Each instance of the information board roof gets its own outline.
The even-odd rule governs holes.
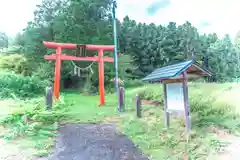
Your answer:
[[[211,72],[203,68],[198,64],[192,60],[188,60],[188,61],[181,62],[176,64],[170,65],[160,68],[156,69],[150,74],[144,78],[143,77],[143,81],[151,81],[151,82],[164,80],[174,78],[181,78],[183,72],[187,71],[188,74],[193,77],[206,76],[210,76],[212,75]]]

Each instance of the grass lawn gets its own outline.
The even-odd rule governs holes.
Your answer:
[[[38,156],[46,155],[54,145],[54,138],[56,134],[57,125],[60,123],[99,123],[114,122],[117,124],[119,131],[125,134],[133,140],[146,154],[151,156],[153,160],[166,159],[184,159],[187,157],[190,159],[205,159],[212,152],[218,152],[226,145],[225,137],[238,133],[240,124],[240,119],[237,114],[238,112],[237,94],[240,90],[240,84],[198,84],[194,83],[189,86],[192,123],[192,131],[189,142],[186,141],[184,123],[184,119],[180,117],[171,118],[171,125],[169,130],[165,130],[163,115],[163,106],[143,105],[143,118],[136,118],[135,109],[135,95],[138,94],[143,98],[147,100],[162,100],[162,89],[160,85],[151,85],[133,89],[126,90],[126,112],[119,114],[116,109],[116,99],[115,95],[106,95],[106,106],[96,107],[99,101],[98,96],[84,96],[77,93],[62,93],[60,101],[55,104],[52,112],[44,111],[42,99],[31,100],[28,102],[19,102],[17,106],[11,106],[7,103],[2,107],[5,112],[0,114],[5,115],[2,121],[4,133],[3,138],[9,140],[15,140],[29,141],[22,147],[33,148]],[[22,118],[25,114],[27,118],[27,123]],[[8,109],[14,107],[13,111]]]

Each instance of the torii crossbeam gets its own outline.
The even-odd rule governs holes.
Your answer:
[[[98,63],[99,77],[99,83],[100,105],[104,105],[105,103],[105,99],[104,92],[105,94],[104,85],[104,62],[114,62],[114,59],[109,57],[104,57],[104,51],[114,51],[114,45],[85,45],[87,50],[97,51],[98,52],[98,56],[90,57],[81,57],[71,56],[64,54],[62,54],[62,50],[65,49],[76,49],[78,45],[77,44],[63,43],[47,42],[43,42],[43,44],[49,48],[56,49],[56,54],[48,55],[44,56],[44,59],[49,60],[55,60],[55,70],[54,89],[54,95],[56,99],[59,99],[60,84],[61,62],[63,60],[83,61],[97,61]]]

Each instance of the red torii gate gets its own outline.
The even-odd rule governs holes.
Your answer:
[[[44,59],[49,60],[55,60],[55,70],[54,89],[54,95],[56,99],[59,99],[60,83],[60,79],[61,61],[64,60],[83,61],[97,61],[98,63],[99,77],[99,83],[100,105],[104,105],[105,104],[104,89],[104,62],[114,62],[114,59],[109,57],[104,57],[104,51],[113,51],[114,49],[114,45],[91,45],[87,44],[85,45],[87,50],[97,51],[98,52],[98,56],[88,57],[81,57],[71,56],[64,54],[62,54],[62,50],[65,49],[73,49],[77,48],[77,44],[63,43],[47,42],[43,42],[43,44],[49,48],[56,49],[56,54],[48,55],[44,56]]]

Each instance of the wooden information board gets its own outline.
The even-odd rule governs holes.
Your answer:
[[[168,83],[170,84],[166,84],[167,93],[166,91],[167,97],[167,110],[168,112],[175,111],[184,111],[185,107],[184,109],[184,102],[183,87],[183,83]]]

